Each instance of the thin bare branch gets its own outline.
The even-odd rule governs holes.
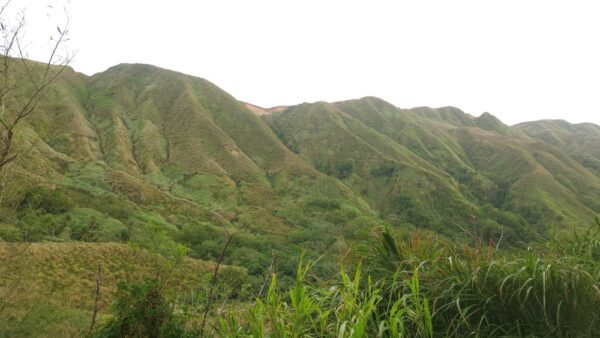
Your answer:
[[[53,61],[56,55],[56,53],[58,49],[62,44],[68,31],[68,28],[70,20],[68,17],[64,27],[61,31],[59,28],[59,36],[52,50],[49,58],[46,64],[46,67],[43,78],[42,83],[44,83],[47,78],[50,69],[52,65],[52,61]]]
[[[22,121],[33,113],[50,85],[56,81],[72,61],[72,57],[64,57],[55,65],[58,56],[58,52],[67,40],[68,31],[70,20],[68,16],[65,25],[58,28],[58,36],[53,45],[48,58],[41,73],[41,77],[38,81],[33,70],[34,66],[30,65],[21,42],[20,36],[25,23],[25,18],[22,13],[15,26],[9,33],[4,35],[5,43],[2,47],[3,59],[1,69],[0,98],[0,106],[3,112],[0,124],[3,130],[0,130],[2,145],[0,151],[0,168],[15,160],[18,156],[13,150],[15,129]],[[14,92],[17,84],[27,82],[34,88],[33,92],[27,95],[23,104],[16,107],[5,105],[8,97]],[[25,73],[20,80],[11,75],[12,54],[15,47],[17,49],[16,54]],[[9,5],[10,1],[0,7],[0,17]],[[4,113],[7,108],[11,111],[9,119]],[[2,22],[2,30],[6,29]]]
[[[101,307],[99,303],[100,293],[101,284],[102,272],[102,265],[98,263],[98,267],[96,277],[96,287],[94,297],[94,304],[91,323],[89,329],[90,334],[92,333],[95,326],[96,322],[97,315]]]
[[[20,59],[26,74],[29,80],[32,84],[36,85],[36,81],[34,80],[32,72],[29,66],[26,58],[24,54],[23,48],[22,48],[19,40],[17,40],[17,46]]]
[[[277,256],[276,251],[272,250],[272,258],[269,269],[264,281],[256,297],[257,299],[260,298],[267,285],[267,283],[271,280]]]
[[[472,238],[473,240],[477,241],[477,237],[470,232],[468,231],[463,227],[459,224],[455,222],[449,222],[459,227],[463,232],[465,234]]]
[[[0,7],[0,18],[4,12],[9,6],[12,1],[13,0],[7,0],[5,4]]]
[[[218,272],[223,261],[227,250],[230,244],[234,237],[244,226],[242,223],[234,232],[227,231],[229,230],[225,228],[227,233],[227,237],[223,247],[216,262],[210,282],[209,291],[206,304],[204,309],[203,318],[201,323],[200,332],[200,337],[204,337],[208,313],[212,304],[214,296],[214,291],[216,287],[218,276]]]
[[[24,26],[25,22],[23,17],[22,16],[19,20],[17,25],[12,32],[12,34],[8,42],[4,47],[4,53],[3,53],[5,57],[9,57],[12,49],[18,38],[19,33],[21,32]]]

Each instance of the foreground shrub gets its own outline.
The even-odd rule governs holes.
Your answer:
[[[143,284],[120,282],[113,307],[113,318],[101,326],[93,333],[94,337],[114,338],[121,337],[182,337],[187,336],[183,319],[173,312],[173,306],[167,299],[163,285],[157,279],[146,279]]]
[[[448,327],[447,333],[454,335],[470,333],[483,333],[487,335],[544,336],[591,336],[600,331],[600,294],[598,288],[598,276],[591,273],[568,257],[557,259],[548,259],[529,252],[523,258],[485,262],[478,265],[471,265],[463,261],[454,261],[448,265],[443,278],[433,290],[440,292],[436,296],[438,327]]]
[[[422,292],[432,303],[432,323],[437,335],[454,336],[593,336],[600,331],[600,265],[596,257],[600,251],[600,229],[594,227],[582,234],[559,238],[543,245],[523,251],[505,252],[494,250],[491,246],[475,247],[451,245],[430,239],[416,239],[400,242],[395,241],[388,232],[383,234],[383,243],[371,258],[373,272],[381,280],[395,281],[386,292],[392,294],[402,289],[402,285],[397,283],[398,276],[406,276],[411,269],[419,269]]]
[[[286,337],[352,337],[385,336],[433,337],[433,331],[428,300],[420,292],[418,275],[416,270],[412,278],[402,281],[406,292],[387,307],[381,307],[384,303],[383,285],[368,278],[363,278],[360,266],[352,276],[342,270],[337,282],[329,287],[315,286],[308,282],[307,277],[314,263],[303,264],[301,260],[299,265],[294,286],[288,292],[277,290],[277,278],[273,275],[269,290],[265,298],[256,300],[255,305],[244,315],[240,317],[232,314],[220,320],[215,334],[219,336]]]

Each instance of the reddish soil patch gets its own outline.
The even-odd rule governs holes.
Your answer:
[[[277,106],[269,108],[265,108],[254,105],[246,102],[242,102],[247,108],[256,114],[260,116],[265,115],[269,115],[273,113],[282,111],[288,108],[290,106]]]

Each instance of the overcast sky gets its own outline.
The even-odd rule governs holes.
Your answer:
[[[546,118],[559,118],[574,122],[590,121],[600,124],[600,1],[507,0],[497,1],[472,0],[404,1],[287,1],[283,0],[263,1],[177,1],[71,0],[69,7],[71,18],[71,49],[78,51],[72,66],[77,70],[90,75],[119,63],[148,63],[208,79],[239,99],[266,107],[324,100],[335,101],[372,95],[380,97],[402,108],[427,105],[435,107],[451,105],[477,116],[486,110],[509,124]],[[47,27],[48,20],[40,20],[48,10],[42,4],[52,3],[59,8],[58,1],[19,0],[14,5],[29,4],[28,21],[31,32]],[[33,41],[31,57],[40,58]]]

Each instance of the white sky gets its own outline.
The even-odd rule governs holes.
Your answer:
[[[546,118],[561,118],[573,122],[600,122],[600,1],[505,0],[372,1],[289,1],[281,0],[265,1],[231,0],[197,1],[71,0],[71,49],[78,51],[73,66],[77,70],[89,75],[124,62],[148,63],[208,79],[239,99],[265,107],[323,100],[334,101],[374,95],[403,108],[426,105],[435,107],[452,105],[476,116],[487,110],[508,124]],[[45,4],[61,1],[16,0],[14,6],[29,4],[28,20],[30,31],[39,31],[49,23],[41,19]],[[39,58],[32,43],[32,58]]]

